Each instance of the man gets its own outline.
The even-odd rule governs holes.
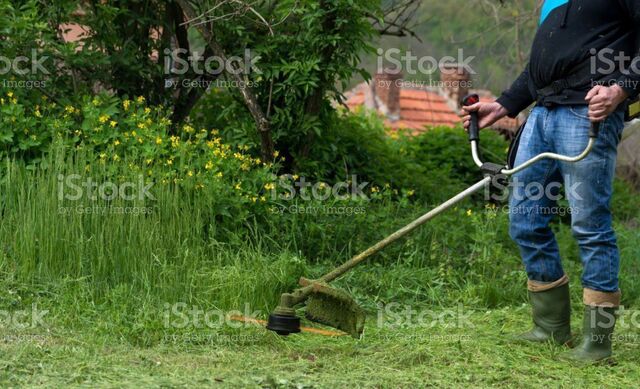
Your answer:
[[[583,340],[579,346],[563,354],[566,358],[589,362],[611,357],[611,341],[615,323],[615,312],[620,303],[621,296],[618,283],[619,255],[610,209],[617,148],[622,133],[626,100],[637,97],[640,78],[637,64],[631,64],[631,58],[636,58],[640,40],[640,0],[546,0],[543,4],[539,26],[533,43],[528,66],[507,91],[493,103],[479,103],[466,108],[467,112],[478,112],[480,128],[489,126],[504,116],[514,117],[535,101],[522,133],[515,165],[543,152],[552,152],[573,156],[580,154],[587,144],[590,122],[601,122],[601,130],[594,149],[586,159],[574,164],[548,160],[542,161],[515,175],[510,202],[510,235],[519,247],[529,280],[528,284],[534,327],[519,338],[530,341],[568,344],[571,338],[569,281],[563,270],[557,242],[549,225],[553,215],[549,211],[555,206],[557,182],[563,182],[571,209],[573,234],[579,244],[583,268],[582,280],[584,305]],[[466,129],[469,124],[469,114],[463,118]],[[538,193],[534,190],[541,187],[550,190]]]

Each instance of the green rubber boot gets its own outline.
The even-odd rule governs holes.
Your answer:
[[[533,342],[546,342],[551,341],[562,345],[568,343],[571,339],[571,328],[570,323],[571,313],[570,304],[569,283],[544,291],[534,292],[530,290],[529,295],[532,308],[532,313],[534,325],[533,329],[518,336],[516,339]]]
[[[585,309],[583,329],[583,339],[580,345],[560,355],[564,359],[587,363],[592,363],[608,359],[612,354],[612,337],[615,325],[617,307],[600,307],[586,305]]]

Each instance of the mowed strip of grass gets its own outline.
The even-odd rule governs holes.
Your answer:
[[[73,331],[52,327],[45,331],[36,332],[3,330],[0,345],[0,387],[13,387],[232,387],[332,388],[339,387],[555,387],[636,387],[640,381],[639,360],[640,331],[637,326],[629,325],[616,331],[615,362],[594,366],[579,366],[560,361],[557,355],[566,348],[547,344],[539,345],[512,343],[508,337],[530,326],[528,308],[524,306],[489,312],[474,311],[463,325],[410,320],[408,325],[394,326],[392,320],[381,326],[374,316],[369,321],[363,339],[357,341],[347,336],[334,338],[305,333],[284,338],[251,325],[234,328],[227,326],[218,330],[189,331],[173,333],[151,347],[138,347],[118,337],[94,332],[93,326]],[[577,332],[581,317],[576,313],[573,326]],[[440,311],[433,311],[429,317],[437,317]]]

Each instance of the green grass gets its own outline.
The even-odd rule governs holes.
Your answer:
[[[617,331],[633,341],[616,342],[614,363],[585,367],[558,361],[558,354],[565,349],[558,346],[511,343],[509,336],[529,326],[528,307],[517,307],[490,311],[473,311],[468,326],[459,328],[440,325],[409,326],[404,328],[377,327],[374,317],[369,322],[363,339],[357,341],[348,337],[331,338],[307,333],[282,338],[259,327],[225,328],[199,333],[184,332],[165,337],[162,341],[150,347],[141,347],[122,340],[117,335],[101,333],[87,327],[76,330],[53,326],[45,332],[13,337],[5,332],[0,347],[0,386],[57,387],[159,387],[170,388],[203,387],[261,387],[304,388],[365,387],[379,388],[416,387],[498,387],[502,388],[591,387],[634,387],[640,379],[639,364],[640,332],[636,329]]]
[[[173,322],[182,318],[170,310],[178,305],[215,315],[246,310],[264,320],[283,292],[293,289],[299,276],[316,277],[430,208],[430,204],[383,199],[366,204],[366,214],[355,217],[287,214],[232,220],[212,214],[207,198],[171,185],[158,185],[152,190],[156,200],[124,201],[59,201],[57,175],[82,172],[86,162],[80,159],[53,163],[47,169],[30,169],[19,163],[7,164],[0,187],[0,386],[171,387],[215,386],[294,387],[418,387],[426,386],[447,387],[632,387],[640,378],[637,368],[640,339],[639,328],[620,328],[617,333],[628,338],[616,345],[617,365],[580,368],[558,361],[559,347],[510,344],[507,336],[529,327],[524,274],[515,247],[508,237],[506,216],[471,200],[445,214],[336,282],[337,286],[348,290],[371,316],[363,340],[346,339],[304,334],[283,339],[256,327],[234,329],[227,320],[223,326],[198,326],[193,315],[185,327]],[[618,184],[614,208],[623,261],[621,283],[624,305],[633,309],[640,297],[639,240],[637,194]],[[451,327],[449,322],[429,328],[411,322],[397,327],[375,326],[379,304],[409,306],[420,312],[431,310],[439,313],[462,305],[472,312],[473,327]],[[566,269],[572,280],[572,297],[575,308],[581,305],[580,264],[577,248],[565,221],[555,225]],[[74,210],[79,206],[152,206],[149,215],[81,214]],[[25,329],[6,322],[18,311],[30,312],[35,307],[48,311],[43,325]],[[97,180],[130,180],[124,171],[116,178],[98,170],[91,173]],[[577,332],[581,314],[576,308],[574,326]],[[73,211],[61,215],[61,205]]]

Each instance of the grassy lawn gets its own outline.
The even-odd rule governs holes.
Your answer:
[[[351,218],[290,214],[276,215],[235,224],[237,217],[216,224],[209,211],[218,199],[163,184],[154,190],[152,213],[142,216],[89,214],[59,210],[95,206],[127,205],[124,201],[59,200],[57,174],[16,166],[0,184],[0,324],[0,387],[281,387],[285,388],[418,387],[637,387],[639,380],[640,315],[617,327],[614,362],[596,366],[574,366],[558,359],[562,346],[514,344],[509,337],[529,328],[531,319],[526,299],[525,276],[516,249],[507,234],[507,214],[470,201],[447,213],[336,282],[335,286],[348,290],[371,315],[363,338],[329,337],[308,333],[282,338],[255,325],[224,321],[212,326],[199,326],[195,316],[177,316],[170,308],[180,304],[209,313],[226,313],[245,307],[263,320],[284,291],[290,291],[300,276],[315,278],[411,219],[429,205],[381,200],[370,204],[366,214]],[[616,225],[622,257],[621,287],[624,306],[633,310],[640,300],[638,259],[640,255],[637,192],[620,190],[616,198]],[[554,223],[566,272],[571,277],[575,333],[581,324],[580,258],[568,224]],[[40,324],[25,327],[20,325],[34,306],[48,313]],[[380,323],[378,303],[397,304]],[[77,171],[73,161],[56,168],[68,173]],[[409,306],[413,311],[410,317],[402,311]]]
[[[616,342],[614,362],[597,366],[576,366],[557,360],[562,347],[544,345],[512,344],[508,336],[529,326],[528,307],[519,307],[490,312],[474,311],[464,326],[429,325],[397,327],[377,326],[376,318],[370,319],[363,339],[357,341],[349,337],[332,338],[308,333],[282,338],[257,327],[225,328],[221,331],[174,334],[149,347],[136,346],[114,335],[99,334],[90,327],[73,332],[60,328],[50,328],[45,332],[4,332],[0,347],[0,385],[4,387],[26,386],[33,387],[269,387],[297,388],[306,387],[425,387],[634,387],[640,380],[638,369],[640,334],[637,329],[619,329],[617,335],[626,337],[626,342]],[[577,330],[580,317],[576,314],[573,327]]]

